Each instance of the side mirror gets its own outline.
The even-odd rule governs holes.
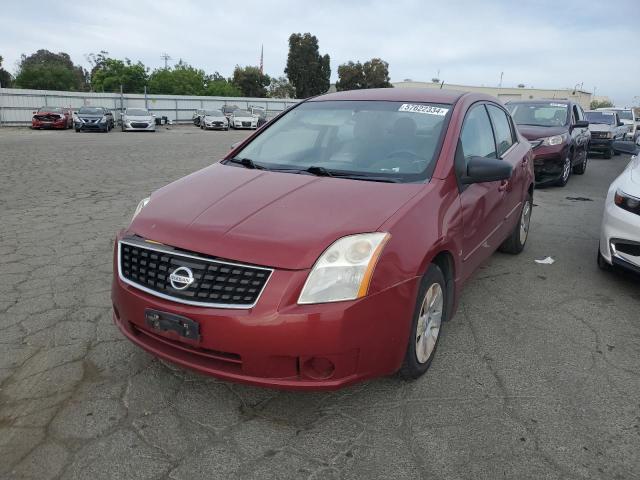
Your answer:
[[[621,121],[618,121],[617,125],[618,127],[626,125]]]
[[[508,163],[502,160],[490,158],[473,156],[468,160],[467,173],[461,180],[463,184],[471,184],[497,181],[509,179],[512,174],[512,166]]]
[[[636,145],[633,141],[613,141],[613,149],[616,151],[628,154],[634,155],[640,153],[640,146]]]
[[[234,150],[241,142],[242,144],[242,141],[240,141],[235,143],[230,146],[230,150]]]
[[[576,121],[573,126],[575,128],[588,128],[589,124],[589,122],[584,120],[578,120],[580,121]]]

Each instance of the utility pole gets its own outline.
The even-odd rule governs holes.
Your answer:
[[[500,79],[498,87],[500,87],[501,89],[502,85],[504,72],[501,72],[500,75]]]
[[[2,126],[3,116],[3,100],[2,85],[0,81],[0,127]]]
[[[166,52],[159,57],[164,60],[164,68],[165,70],[168,69],[168,61],[172,59]]]
[[[261,45],[260,65],[260,73],[263,74],[263,45]]]

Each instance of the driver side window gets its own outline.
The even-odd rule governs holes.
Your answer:
[[[468,112],[461,130],[459,147],[462,151],[460,152],[465,160],[465,170],[469,158],[475,156],[490,158],[497,158],[495,142],[493,131],[487,111],[483,104],[474,107]]]

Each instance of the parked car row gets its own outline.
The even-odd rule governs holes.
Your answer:
[[[264,108],[255,106],[251,106],[245,110],[233,105],[226,105],[217,110],[206,110],[200,109],[195,111],[192,118],[195,126],[199,126],[203,129],[213,129],[228,130],[229,128],[238,129],[256,129],[266,123],[266,112]],[[209,116],[208,123],[205,121]],[[220,117],[224,117],[225,121]]]

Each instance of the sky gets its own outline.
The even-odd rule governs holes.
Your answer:
[[[107,50],[111,57],[139,60],[152,69],[163,66],[161,55],[165,52],[171,56],[170,64],[182,60],[209,73],[218,72],[229,77],[236,65],[259,65],[260,47],[264,44],[264,71],[271,76],[283,76],[287,55],[289,34],[310,32],[318,37],[321,55],[327,53],[331,56],[332,82],[337,80],[337,66],[350,60],[363,62],[376,56],[387,61],[392,82],[404,80],[428,81],[437,76],[447,84],[498,86],[503,71],[502,85],[544,88],[581,88],[611,98],[617,106],[640,105],[640,60],[637,54],[640,12],[640,0],[439,0],[334,0],[307,2],[300,0],[243,1],[113,0],[106,2],[74,2],[63,0],[55,2],[0,0],[0,55],[4,57],[4,67],[14,74],[21,54],[29,54],[41,48],[69,53],[74,62],[89,67],[85,54]]]

